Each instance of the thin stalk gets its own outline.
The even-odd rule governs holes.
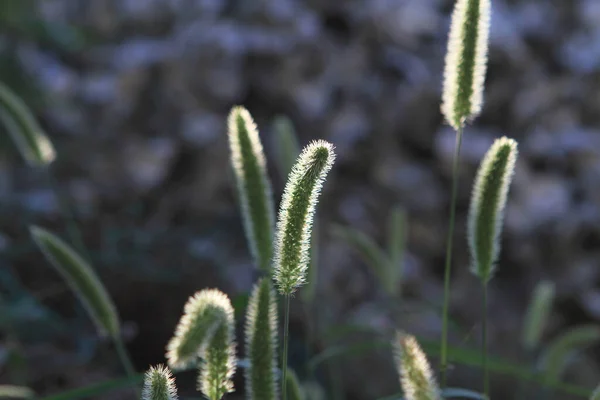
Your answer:
[[[484,283],[483,288],[483,293],[482,316],[482,356],[483,378],[483,392],[487,399],[489,397],[489,378],[488,363],[487,328],[487,314],[488,292],[488,285]]]
[[[284,346],[282,358],[282,399],[286,400],[287,396],[286,388],[287,378],[288,349],[289,335],[289,325],[290,303],[290,295],[285,295],[285,309],[284,332]]]
[[[460,151],[462,140],[463,128],[461,127],[457,130],[455,151],[453,160],[452,181],[452,187],[450,208],[449,227],[447,239],[444,280],[444,293],[441,347],[441,365],[442,387],[446,387],[447,375],[447,365],[448,319],[448,313],[450,288],[451,266],[453,243],[453,237],[455,221],[456,205],[457,191],[458,187],[459,159]]]
[[[126,373],[129,378],[133,378],[136,376],[136,372],[132,362],[129,354],[121,338],[114,338],[114,344],[119,358],[123,366]],[[140,394],[139,390],[136,386],[134,389],[136,392],[137,398],[140,398]]]
[[[89,256],[89,253],[84,243],[82,234],[77,225],[75,216],[67,198],[59,187],[58,183],[51,170],[51,166],[47,166],[45,169],[47,179],[51,188],[58,200],[60,210],[65,219],[66,223],[67,232],[73,245],[80,253],[83,258],[90,262],[92,261]]]

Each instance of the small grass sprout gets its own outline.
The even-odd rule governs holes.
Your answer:
[[[251,252],[258,267],[264,271],[268,271],[271,266],[273,234],[275,215],[272,194],[271,184],[266,171],[266,162],[257,127],[250,114],[246,109],[240,106],[235,106],[230,112],[228,122],[228,133],[232,165],[237,185],[237,189],[241,207],[244,227]]]
[[[335,160],[334,148],[332,144],[322,140],[316,140],[304,148],[292,170],[287,181],[281,203],[276,230],[276,238],[274,262],[274,277],[280,293],[286,295],[292,295],[305,281],[306,272],[310,259],[310,244],[312,223],[320,191],[325,179]]]
[[[472,193],[468,219],[468,241],[472,259],[472,271],[485,284],[491,279],[500,250],[500,237],[505,206],[517,156],[517,144],[514,140],[504,137],[495,141],[486,154],[479,167]]]
[[[278,323],[276,295],[272,287],[271,280],[264,278],[255,285],[250,298],[247,312],[245,332],[247,357],[249,364],[245,371],[247,398],[251,400],[274,400],[278,398],[276,362],[277,352],[277,341]]]
[[[482,107],[484,86],[487,63],[488,42],[490,21],[490,0],[457,0],[453,11],[445,63],[442,110],[446,120],[455,130],[463,127],[466,121],[471,120],[479,114]]]
[[[30,110],[23,101],[4,84],[0,82],[0,117],[20,153],[28,164],[33,167],[43,167],[49,165],[56,157],[54,147]]]
[[[441,394],[430,366],[425,354],[421,349],[415,337],[402,332],[397,332],[393,345],[395,355],[396,367],[400,376],[400,381],[406,400],[441,400]]]
[[[168,367],[161,364],[160,365],[151,367],[145,374],[144,379],[144,385],[142,393],[142,400],[176,400],[178,399],[175,381]]]

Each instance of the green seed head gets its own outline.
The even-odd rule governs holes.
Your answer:
[[[90,265],[82,258],[68,245],[58,237],[46,230],[36,226],[30,226],[30,234],[47,259],[63,277],[85,307],[101,334],[107,334],[114,338],[120,337],[120,324],[116,309],[108,293]]]
[[[538,347],[542,335],[547,324],[548,316],[550,315],[555,293],[555,287],[554,283],[547,281],[543,281],[538,283],[535,289],[526,313],[522,337],[522,343],[525,349],[532,351]]]
[[[235,371],[237,360],[236,360],[234,339],[234,326],[233,316],[229,322],[220,324],[209,341],[203,356],[203,360],[200,366],[200,372],[198,382],[198,389],[210,400],[220,400],[227,393],[234,392],[234,387],[232,379]]]
[[[247,398],[251,400],[274,400],[278,398],[276,372],[277,344],[277,307],[276,298],[270,280],[265,278],[260,281],[254,288],[251,295],[247,311],[245,332],[246,340],[246,351],[249,364],[245,374],[247,391]]]
[[[492,277],[500,249],[500,238],[502,227],[504,210],[517,156],[517,142],[511,139],[504,137],[496,140],[486,154],[480,165],[472,192],[468,221],[468,239],[472,260],[472,271],[486,284]]]
[[[184,308],[184,313],[177,326],[173,337],[167,346],[167,352],[166,356],[169,366],[174,369],[183,369],[197,364],[199,356],[203,358],[211,340],[220,326],[225,325],[233,326],[233,310],[229,298],[221,291],[214,289],[204,289],[190,297]]]
[[[52,144],[25,103],[5,85],[0,82],[0,120],[4,123],[5,127],[25,160],[31,166],[45,166],[51,163],[55,158],[55,151]]]
[[[305,282],[305,277],[310,257],[310,244],[312,223],[320,191],[327,174],[332,167],[335,157],[333,145],[322,140],[317,140],[305,147],[294,166],[286,184],[280,208],[276,230],[276,237],[274,259],[274,278],[281,294],[290,295],[294,293],[297,288]]]
[[[265,157],[257,128],[249,112],[244,107],[236,106],[230,112],[228,122],[228,133],[232,164],[242,211],[244,227],[251,252],[258,267],[265,271],[269,269],[272,257],[272,250],[274,219],[274,204],[273,206],[271,184],[267,174]]]
[[[490,16],[490,0],[457,0],[452,17],[445,64],[442,111],[447,122],[457,130],[480,113],[483,100],[483,90],[486,72]]]
[[[177,400],[178,398],[174,379],[169,368],[162,365],[155,366],[157,367],[152,367],[145,373],[144,386],[142,393],[142,400]]]
[[[434,377],[426,357],[419,345],[417,341],[413,336],[397,332],[394,345],[395,353],[396,365],[400,375],[401,384],[406,400],[441,400],[441,394]]]

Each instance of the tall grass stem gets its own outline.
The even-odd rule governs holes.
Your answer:
[[[463,133],[463,129],[461,125],[457,130],[455,150],[453,159],[452,178],[452,182],[449,225],[447,239],[444,279],[444,300],[443,304],[441,350],[441,367],[442,387],[446,387],[447,375],[447,364],[448,352],[447,348],[448,338],[448,316],[450,289],[451,267],[453,243],[453,237],[455,221],[456,207],[456,201],[458,188],[459,174],[459,159]]]
[[[488,358],[488,349],[487,320],[488,292],[488,285],[484,283],[483,288],[482,318],[482,356],[483,378],[483,392],[486,397],[489,397],[489,381]]]
[[[290,301],[291,295],[285,295],[285,306],[284,329],[284,337],[282,361],[282,399],[286,400],[287,396],[287,386],[286,388],[287,380],[287,371],[288,355],[289,333],[289,323],[290,305]]]

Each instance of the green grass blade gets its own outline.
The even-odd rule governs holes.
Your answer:
[[[548,346],[542,355],[540,360],[541,368],[546,379],[552,381],[556,381],[560,378],[568,363],[569,359],[573,354],[581,351],[585,348],[600,341],[600,325],[581,325],[570,330],[553,340]]]
[[[277,166],[280,174],[285,182],[300,152],[300,147],[295,130],[291,121],[288,117],[280,115],[276,117],[273,123],[275,133],[274,138],[277,155]]]
[[[60,273],[84,305],[101,333],[105,333],[117,340],[120,335],[120,325],[117,311],[107,291],[89,264],[75,252],[72,248],[59,238],[45,229],[31,225],[30,230],[32,237],[47,259]]]
[[[371,269],[375,275],[380,285],[385,289],[386,293],[393,295],[396,291],[395,282],[391,276],[393,267],[388,257],[372,238],[360,231],[354,228],[335,225],[332,229],[332,234],[337,237],[343,240],[350,248],[354,249],[363,260]]]
[[[488,397],[480,393],[472,391],[467,389],[459,388],[447,388],[442,390],[442,398],[459,398],[463,399],[484,400],[488,400]]]
[[[403,259],[406,247],[407,235],[407,219],[406,212],[401,206],[394,206],[389,219],[388,232],[388,251],[390,262],[390,277],[393,282],[394,293],[397,297],[399,293],[401,281],[403,277]]]
[[[52,144],[25,103],[4,84],[0,82],[0,117],[10,135],[19,151],[27,163],[31,166],[45,166],[51,163],[55,158],[55,151]]]

